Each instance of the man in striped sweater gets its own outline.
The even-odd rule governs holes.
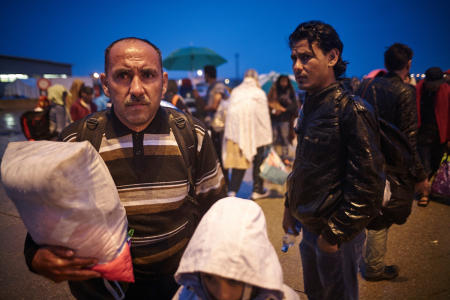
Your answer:
[[[105,51],[105,73],[101,75],[104,92],[110,98],[113,105],[111,111],[106,113],[106,122],[99,149],[99,153],[104,160],[116,184],[121,201],[126,209],[129,226],[134,232],[131,249],[136,282],[128,285],[120,284],[126,291],[126,299],[170,299],[177,289],[173,276],[183,252],[200,218],[214,202],[227,194],[222,172],[210,138],[201,123],[196,120],[192,124],[197,138],[193,179],[189,181],[184,160],[175,136],[169,124],[169,112],[159,104],[167,86],[167,73],[162,71],[161,51],[149,41],[137,38],[124,38],[112,43]],[[87,269],[89,266],[96,263],[95,259],[76,257],[73,251],[59,247],[36,245],[28,235],[25,246],[25,256],[29,269],[56,282],[68,280],[72,294],[78,299],[108,299],[112,297],[105,287],[99,273]],[[79,141],[85,119],[68,126],[61,134],[62,141]]]

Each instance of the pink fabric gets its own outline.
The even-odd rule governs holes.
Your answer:
[[[93,267],[92,266],[92,270],[96,271],[102,274],[102,278],[103,277],[108,280],[127,282],[135,282],[133,271],[131,255],[130,250],[128,245],[126,243],[121,252],[113,261],[103,264],[99,264]]]

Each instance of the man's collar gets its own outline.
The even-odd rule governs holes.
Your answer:
[[[311,111],[318,107],[327,97],[330,93],[335,92],[338,87],[339,89],[339,81],[338,83],[337,81],[322,89],[317,92],[309,94],[307,94],[305,98],[305,102],[304,111]]]
[[[337,87],[339,86],[339,82],[336,81],[334,82],[328,86],[314,93],[308,93],[307,96],[309,98],[322,98],[327,94],[332,91]]]
[[[397,73],[393,72],[389,72],[383,77],[390,78],[395,78],[396,80],[404,82],[403,81],[403,80]]]
[[[151,122],[141,133],[166,133],[169,127],[163,125],[168,123],[168,116],[166,111],[160,106],[154,118]],[[130,134],[137,133],[132,130],[122,123],[119,119],[115,114],[114,110],[114,106],[112,106],[111,111],[111,126],[109,130],[106,130],[105,134],[108,139],[125,135]]]

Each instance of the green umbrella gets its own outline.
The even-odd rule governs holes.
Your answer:
[[[263,84],[261,88],[267,93],[269,92],[272,86],[276,81],[278,77],[278,75],[275,79],[275,77],[268,80]],[[291,78],[290,79],[291,83],[293,86],[294,90],[298,90],[298,86],[296,82],[296,81]]]
[[[193,47],[185,47],[177,50],[173,52],[167,57],[163,61],[163,67],[169,70],[179,70],[192,71],[197,69],[201,69],[207,65],[218,66],[228,61],[222,57],[212,50],[207,48]]]

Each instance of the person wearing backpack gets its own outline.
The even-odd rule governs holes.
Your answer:
[[[408,143],[410,148],[410,153],[401,153],[400,156],[410,157],[408,164],[394,166],[392,162],[399,161],[390,159],[396,153],[385,153],[385,164],[387,179],[390,190],[391,196],[386,198],[378,216],[368,224],[366,247],[363,255],[362,276],[369,281],[391,280],[397,277],[399,272],[399,267],[395,265],[385,265],[384,259],[387,249],[388,230],[392,224],[404,224],[410,214],[414,195],[415,185],[420,186],[427,179],[416,148],[417,140],[417,119],[415,89],[405,82],[411,67],[413,52],[406,44],[395,43],[384,52],[385,67],[389,72],[381,77],[364,81],[356,94],[365,99],[376,108],[379,118],[393,125]]]
[[[130,284],[120,283],[120,287],[125,293],[125,299],[171,299],[178,287],[173,277],[183,253],[201,217],[215,201],[226,196],[226,188],[222,172],[210,138],[202,124],[183,113],[161,107],[160,102],[167,86],[167,73],[162,71],[161,51],[147,40],[131,37],[115,41],[105,50],[105,73],[101,74],[102,87],[106,95],[111,98],[112,108],[94,114],[72,124],[61,133],[61,140],[67,142],[89,140],[99,152],[114,179],[120,199],[126,210],[130,232],[135,282]],[[88,269],[97,259],[77,257],[73,250],[49,245],[37,245],[28,234],[24,252],[29,269],[56,282],[68,281],[71,292],[78,299],[114,299],[98,273]]]

